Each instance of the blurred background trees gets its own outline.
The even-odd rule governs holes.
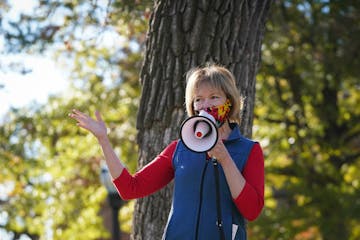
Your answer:
[[[21,15],[9,22],[2,21],[2,31],[5,42],[4,53],[13,54],[17,53],[34,55],[43,54],[51,55],[59,66],[69,70],[70,87],[64,94],[50,97],[47,103],[42,105],[35,104],[19,109],[13,109],[5,115],[0,128],[1,146],[0,154],[1,168],[0,181],[8,193],[1,200],[2,229],[15,234],[14,239],[24,234],[34,239],[98,239],[109,237],[109,233],[104,228],[100,212],[106,196],[106,191],[100,182],[100,164],[102,156],[96,140],[84,131],[77,129],[67,115],[72,108],[82,109],[90,114],[99,109],[108,123],[111,140],[118,154],[132,170],[136,167],[137,154],[135,122],[140,91],[138,77],[141,65],[143,42],[145,34],[148,11],[146,6],[115,3],[108,5],[106,1],[38,1],[38,5],[27,15]],[[123,231],[130,231],[131,219],[125,219],[122,213]],[[125,206],[122,212],[128,212],[131,207]],[[5,16],[6,6],[1,15]],[[132,214],[124,214],[129,218]]]
[[[272,13],[268,22],[263,48],[263,66],[258,75],[255,117],[255,136],[265,141],[267,188],[266,208],[254,231],[255,235],[275,239],[357,239],[360,235],[359,219],[360,211],[360,106],[359,55],[360,19],[359,10],[360,4],[353,1],[276,1],[272,7]]]
[[[51,96],[46,104],[33,104],[17,109],[11,109],[1,121],[0,130],[0,183],[2,191],[0,197],[0,228],[14,234],[14,240],[23,234],[33,239],[101,239],[110,236],[103,226],[100,214],[106,193],[99,180],[101,152],[92,136],[74,127],[74,123],[66,117],[69,110],[75,107],[93,113],[95,109],[100,109],[110,129],[111,140],[119,155],[131,169],[135,170],[138,153],[135,124],[140,94],[139,76],[143,57],[146,32],[153,1],[70,1],[40,0],[32,13],[20,15],[9,22],[5,12],[11,9],[10,1],[1,1],[1,31],[4,44],[3,54],[51,54],[58,64],[69,69],[70,88],[63,94]],[[257,77],[253,135],[263,146],[266,159],[266,205],[260,219],[248,224],[249,239],[360,239],[360,106],[359,56],[360,32],[360,4],[355,1],[300,1],[274,1],[267,24],[262,49],[262,65]],[[123,231],[130,231],[131,214],[122,214]],[[0,71],[6,68],[22,72],[16,65],[2,62]],[[131,206],[124,206],[123,212],[131,212]]]

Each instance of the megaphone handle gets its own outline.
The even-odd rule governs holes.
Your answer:
[[[216,222],[219,232],[220,238],[221,240],[225,240],[225,236],[224,233],[222,220],[221,216],[222,216],[221,212],[220,199],[220,191],[219,178],[219,174],[218,163],[216,158],[211,158],[214,167],[214,171],[216,190],[216,196],[217,214],[217,222]]]

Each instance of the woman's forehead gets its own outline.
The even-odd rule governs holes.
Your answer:
[[[200,82],[194,89],[194,94],[200,94],[204,92],[213,93],[224,93],[222,89],[217,86],[214,85],[209,82]]]

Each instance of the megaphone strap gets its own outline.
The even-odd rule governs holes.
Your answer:
[[[222,220],[222,216],[220,203],[221,203],[220,197],[220,193],[219,174],[218,163],[216,159],[217,158],[211,158],[214,168],[215,185],[216,189],[216,198],[217,216],[217,220],[216,224],[218,228],[219,234],[221,240],[225,240],[225,238]]]

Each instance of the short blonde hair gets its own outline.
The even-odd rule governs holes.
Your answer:
[[[194,105],[195,91],[200,85],[204,83],[208,84],[212,87],[222,90],[230,101],[232,105],[231,110],[229,114],[229,121],[234,122],[240,123],[241,119],[241,113],[243,106],[243,99],[240,95],[238,88],[237,88],[234,75],[227,69],[219,65],[212,64],[204,67],[199,67],[189,70],[186,75],[186,80],[187,84],[186,86],[185,101],[187,113],[190,117],[191,116],[195,115]]]

